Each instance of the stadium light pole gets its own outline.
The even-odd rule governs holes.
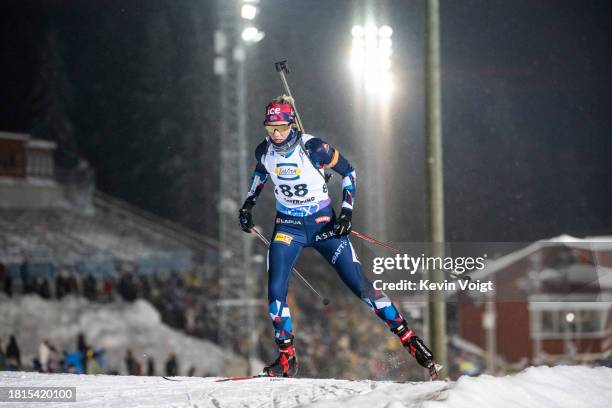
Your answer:
[[[444,257],[444,242],[445,238],[444,223],[443,168],[442,155],[441,97],[440,70],[439,6],[439,0],[427,0],[425,13],[426,19],[425,29],[426,49],[425,64],[426,86],[426,177],[427,193],[428,225],[428,240],[432,243],[433,257]],[[438,291],[429,291],[429,317],[430,339],[434,355],[439,364],[448,367],[447,354],[446,309],[444,294]],[[443,282],[444,278],[442,270],[431,270],[430,275],[431,282]]]
[[[221,112],[219,133],[222,138],[220,145],[220,199],[218,204],[219,224],[219,239],[223,248],[219,263],[218,336],[221,341],[232,337],[246,338],[248,342],[246,374],[251,375],[251,364],[256,355],[256,341],[254,325],[254,311],[260,301],[255,298],[256,279],[250,271],[252,258],[252,237],[241,232],[236,223],[236,215],[248,182],[247,165],[248,161],[247,148],[247,93],[246,70],[247,49],[263,39],[265,34],[255,26],[255,18],[259,13],[258,0],[217,0],[217,28],[214,39],[215,54],[214,71],[220,80],[220,96]]]

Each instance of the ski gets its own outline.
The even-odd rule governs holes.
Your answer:
[[[254,379],[261,378],[268,378],[271,380],[281,380],[288,377],[278,377],[270,376],[264,373],[255,375],[251,376],[242,376],[222,378],[219,378],[213,381],[216,382],[220,382],[237,381]],[[176,382],[184,382],[189,380],[184,378],[182,379],[172,378],[165,376],[161,376],[164,380]]]
[[[260,378],[268,378],[272,381],[277,380],[282,380],[290,377],[278,377],[270,376],[264,373],[263,373],[251,376],[243,376],[235,377],[221,378],[215,381],[215,382],[219,382],[238,381],[255,379]]]

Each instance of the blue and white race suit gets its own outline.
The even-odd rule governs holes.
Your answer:
[[[374,289],[370,281],[363,275],[358,257],[348,237],[333,235],[335,216],[322,172],[325,167],[333,169],[343,177],[343,208],[352,211],[355,194],[356,178],[354,169],[338,151],[322,140],[303,133],[301,142],[290,152],[279,154],[266,140],[256,147],[257,164],[252,176],[246,201],[254,205],[268,178],[274,182],[277,212],[274,229],[268,254],[268,292],[269,312],[277,339],[285,339],[293,335],[290,310],[286,302],[289,281],[293,267],[304,247],[313,247],[326,259],[353,293],[361,299],[392,329],[403,323],[403,318],[391,301],[382,291]]]

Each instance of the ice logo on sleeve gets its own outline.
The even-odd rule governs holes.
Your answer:
[[[277,163],[276,166],[275,173],[279,180],[295,180],[299,179],[301,174],[301,170],[296,163]]]

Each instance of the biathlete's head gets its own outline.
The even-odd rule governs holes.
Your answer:
[[[266,107],[264,125],[268,133],[267,140],[271,143],[274,150],[280,153],[285,153],[293,150],[299,141],[299,134],[294,127],[295,123],[295,111],[293,107],[294,101],[292,97],[286,95],[282,95],[272,100]]]

